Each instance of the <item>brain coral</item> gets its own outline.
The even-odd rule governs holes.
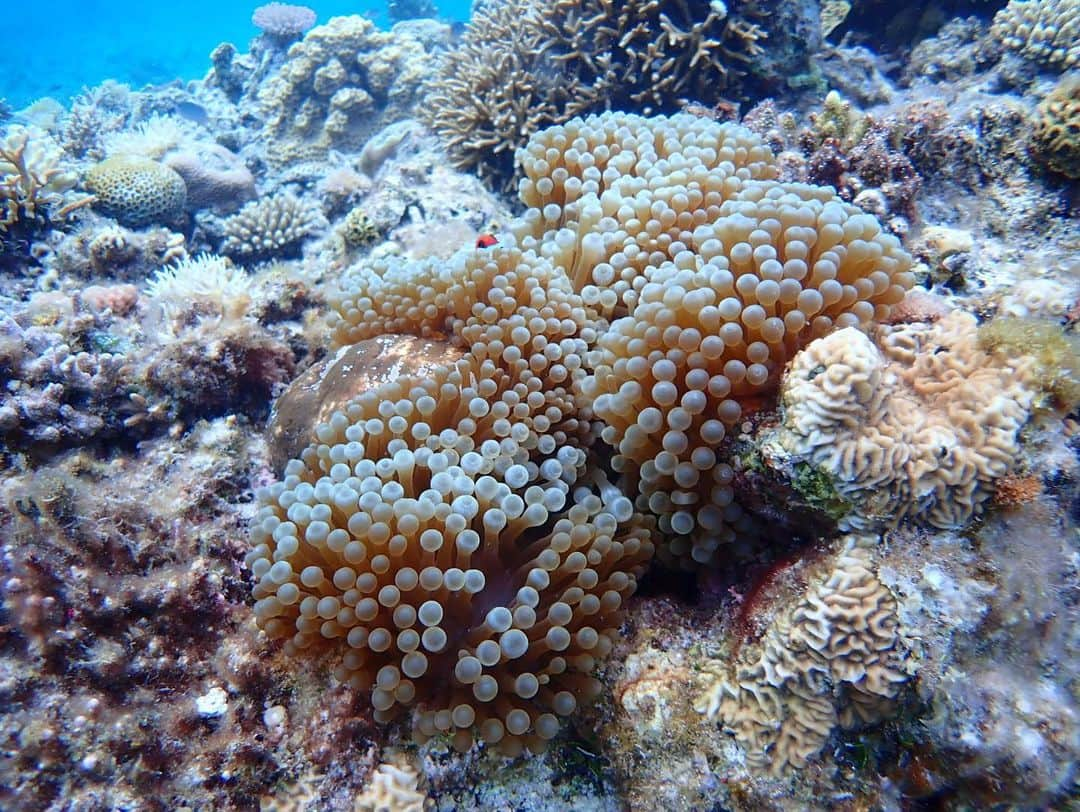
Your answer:
[[[1017,433],[1027,420],[1035,394],[1034,359],[1024,355],[990,354],[979,348],[975,318],[958,310],[935,323],[880,327],[878,345],[857,329],[842,329],[810,344],[793,362],[782,387],[783,421],[770,454],[785,467],[802,460],[826,475],[837,492],[854,506],[844,523],[853,527],[892,526],[909,517],[941,529],[965,525],[992,493],[994,481],[1008,473],[1019,451]]]
[[[124,225],[138,227],[157,223],[169,224],[181,217],[186,203],[186,190],[183,179],[173,170],[151,160],[134,156],[120,155],[103,161],[90,169],[84,179],[84,186],[96,196],[95,206]]]
[[[1053,170],[1073,179],[1080,179],[1080,74],[1067,74],[1037,107],[1034,135],[1034,142],[1038,156]]]
[[[1061,71],[1069,70],[1080,65],[1080,0],[1010,0],[1007,6],[995,15],[991,35],[1009,48],[1032,60]]]
[[[715,682],[697,701],[697,710],[720,721],[745,747],[749,765],[776,775],[803,768],[821,751],[833,729],[878,721],[888,715],[908,677],[904,665],[907,654],[899,632],[896,598],[873,572],[869,549],[878,543],[877,537],[848,536],[826,580],[810,588],[793,608],[777,616],[759,643],[742,649],[733,667],[718,663]]]
[[[240,211],[225,221],[222,252],[228,255],[248,259],[264,259],[275,256],[282,256],[297,252],[301,242],[312,232],[326,224],[321,212],[293,195],[285,193],[249,202]]]

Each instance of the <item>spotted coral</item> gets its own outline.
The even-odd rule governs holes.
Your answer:
[[[154,161],[134,156],[118,155],[93,166],[86,172],[84,186],[96,196],[94,206],[124,225],[131,227],[173,223],[181,217],[186,203],[186,189],[182,178],[173,170]]]
[[[842,521],[849,527],[890,527],[909,519],[940,528],[961,528],[994,492],[995,481],[1010,472],[1019,451],[1017,434],[1028,418],[1037,389],[1034,359],[1023,355],[983,352],[973,316],[957,311],[933,323],[880,327],[877,345],[856,328],[841,329],[808,345],[794,360],[784,380],[782,393],[783,421],[776,436],[765,445],[766,457],[781,469],[805,461],[827,476],[838,493],[855,507]]]
[[[876,575],[869,550],[877,543],[876,537],[848,536],[825,579],[808,589],[796,605],[774,619],[760,643],[742,648],[734,664],[715,664],[713,682],[696,702],[697,709],[709,718],[718,718],[746,750],[748,764],[757,770],[783,775],[807,766],[820,752],[833,730],[879,721],[890,713],[908,677],[905,666],[907,651],[900,633],[897,600]]]

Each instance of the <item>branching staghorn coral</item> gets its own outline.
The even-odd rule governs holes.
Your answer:
[[[908,677],[905,667],[907,652],[900,633],[896,598],[876,576],[869,552],[879,541],[876,537],[848,536],[827,578],[807,591],[799,602],[778,616],[758,644],[744,647],[733,665],[716,663],[714,682],[696,702],[697,709],[711,719],[719,717],[724,728],[734,734],[745,749],[750,767],[779,776],[807,766],[820,752],[833,730],[877,722],[889,715]]]
[[[444,56],[436,77],[429,82],[424,118],[446,141],[453,158],[461,168],[476,168],[484,178],[498,185],[512,182],[514,152],[544,125],[564,123],[574,116],[603,108],[650,106],[657,111],[672,110],[680,97],[707,98],[730,83],[759,52],[763,30],[728,13],[724,4],[693,1],[665,6],[656,0],[615,3],[605,0],[518,0],[483,7],[476,12],[459,46]]]

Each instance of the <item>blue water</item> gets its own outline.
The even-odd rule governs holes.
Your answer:
[[[173,3],[65,0],[42,2],[9,2],[3,13],[6,35],[0,54],[0,97],[16,109],[46,95],[65,103],[84,88],[111,78],[137,87],[180,79],[200,79],[209,68],[209,53],[221,42],[230,41],[244,52],[250,39],[258,33],[250,21],[252,12],[262,2],[245,3],[201,0]],[[335,15],[360,14],[372,17],[382,29],[389,26],[384,0],[353,2],[332,0],[306,3],[317,11],[320,24]],[[448,19],[467,20],[470,0],[441,0],[437,5]]]

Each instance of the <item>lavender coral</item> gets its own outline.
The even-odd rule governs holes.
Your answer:
[[[286,40],[294,39],[313,26],[316,21],[316,14],[314,10],[305,6],[272,2],[254,9],[251,22],[265,34],[275,39]]]

